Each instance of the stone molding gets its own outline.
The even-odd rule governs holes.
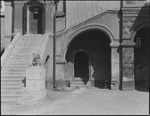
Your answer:
[[[115,47],[119,47],[120,45],[119,40],[118,42],[114,42],[110,43],[110,47],[115,48]]]
[[[134,47],[135,46],[135,42],[134,42],[130,40],[128,41],[123,41],[120,45],[123,47]]]

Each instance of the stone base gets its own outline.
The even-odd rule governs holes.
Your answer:
[[[133,81],[123,81],[122,84],[122,90],[135,90],[135,82]]]

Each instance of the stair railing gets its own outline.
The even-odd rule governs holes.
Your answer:
[[[14,37],[14,38],[8,46],[6,50],[7,51],[4,51],[3,55],[1,57],[1,69],[5,63],[7,60],[7,59],[11,53],[17,42],[21,35],[20,31],[19,33],[17,33]]]

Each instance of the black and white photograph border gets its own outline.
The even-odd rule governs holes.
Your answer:
[[[150,0],[79,0],[6,0],[2,0],[0,3],[1,39],[1,115],[149,115],[149,85],[150,47]]]

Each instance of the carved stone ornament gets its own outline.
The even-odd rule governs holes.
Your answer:
[[[28,66],[41,66],[41,63],[40,56],[37,52],[33,52],[32,55],[33,55],[33,59],[31,64]]]

